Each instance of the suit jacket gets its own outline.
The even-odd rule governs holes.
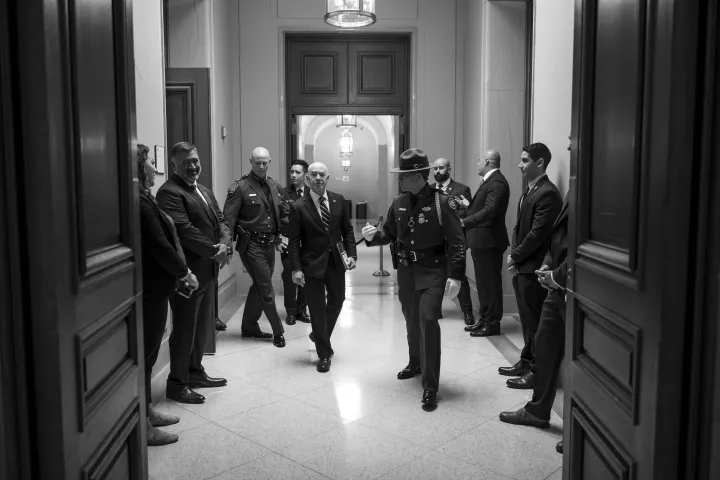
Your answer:
[[[174,173],[171,178],[160,187],[157,196],[160,208],[174,220],[188,266],[196,276],[201,288],[217,279],[218,265],[212,258],[217,253],[217,249],[214,245],[222,243],[230,245],[231,241],[230,230],[222,223],[223,215],[213,194],[210,190],[198,183],[197,188],[207,201],[207,207],[203,202],[185,181]]]
[[[169,295],[175,288],[176,279],[184,277],[188,271],[182,249],[179,244],[172,219],[162,212],[154,199],[149,192],[141,191],[140,196],[140,217],[142,256],[142,266],[143,288],[145,292],[158,292],[162,295]]]
[[[440,188],[439,184],[437,183],[432,184],[431,187],[437,189],[440,193],[448,196],[449,197],[455,197],[457,203],[460,199],[460,196],[464,196],[468,201],[472,202],[472,195],[469,187],[452,179],[451,178],[447,188],[444,193]],[[461,219],[466,217],[468,210],[464,208],[462,209],[458,208],[457,211]]]
[[[467,214],[463,221],[466,231],[466,241],[469,248],[480,249],[493,248],[504,251],[510,244],[505,221],[509,201],[510,191],[508,182],[500,170],[496,170],[479,187],[470,205],[467,210]]]
[[[357,258],[356,244],[346,201],[342,195],[333,192],[327,191],[330,214],[330,228],[326,229],[311,195],[305,195],[294,203],[290,209],[290,230],[288,250],[293,271],[302,271],[305,276],[312,278],[323,278],[326,270],[330,251],[332,251],[336,266],[341,267],[343,261],[335,245],[339,242],[343,243],[348,256]]]
[[[513,231],[511,257],[518,269],[518,273],[527,274],[532,274],[540,268],[547,252],[547,244],[549,237],[562,206],[562,199],[558,190],[548,177],[544,176],[527,192],[518,204],[517,221]]]
[[[291,207],[298,199],[310,196],[310,189],[307,185],[303,185],[303,193],[302,197],[298,193],[298,192],[293,185],[289,185],[281,188],[280,192],[283,197],[283,206],[286,210],[286,215],[289,217]],[[289,222],[281,225],[281,234],[289,237]]]
[[[552,275],[553,279],[563,290],[566,288],[567,276],[567,245],[569,200],[567,197],[554,224],[548,242],[548,252],[544,259],[543,264],[548,266],[553,269]]]

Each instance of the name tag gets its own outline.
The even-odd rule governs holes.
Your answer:
[[[256,194],[252,193],[254,194],[249,194],[249,196],[254,197],[252,196],[256,196]]]
[[[399,211],[406,211],[406,208],[399,208]]]

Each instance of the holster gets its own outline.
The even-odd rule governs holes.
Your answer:
[[[391,257],[393,269],[397,270],[398,268],[397,246],[397,243],[394,241],[389,244],[389,248],[391,253]]]
[[[238,226],[235,230],[235,235],[237,239],[236,249],[240,255],[243,255],[249,243],[250,239],[250,233]]]

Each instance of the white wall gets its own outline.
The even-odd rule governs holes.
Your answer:
[[[570,154],[567,150],[569,136],[571,132],[574,12],[574,0],[535,0],[535,7],[533,82],[533,107],[532,138],[534,142],[543,142],[548,146],[553,156],[548,171],[548,176],[556,185],[564,196],[567,191],[570,167]]]
[[[162,0],[145,0],[134,4],[133,12],[135,57],[135,81],[137,136],[137,142],[150,148],[150,155],[154,157],[155,145],[165,146],[166,137],[165,124],[164,62],[163,41]],[[164,183],[166,176],[157,173],[155,191]],[[164,167],[164,159],[158,159],[160,165]]]

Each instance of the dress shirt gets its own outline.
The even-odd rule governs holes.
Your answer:
[[[319,216],[322,218],[322,213],[320,208],[319,199],[321,196],[317,194],[312,190],[310,190],[310,194],[313,201],[316,207]],[[331,209],[326,189],[323,193],[322,197],[325,198],[325,204],[328,210],[328,213],[331,214]]]
[[[487,181],[490,176],[496,171],[500,169],[498,168],[494,168],[486,173],[483,177],[483,182]]]

